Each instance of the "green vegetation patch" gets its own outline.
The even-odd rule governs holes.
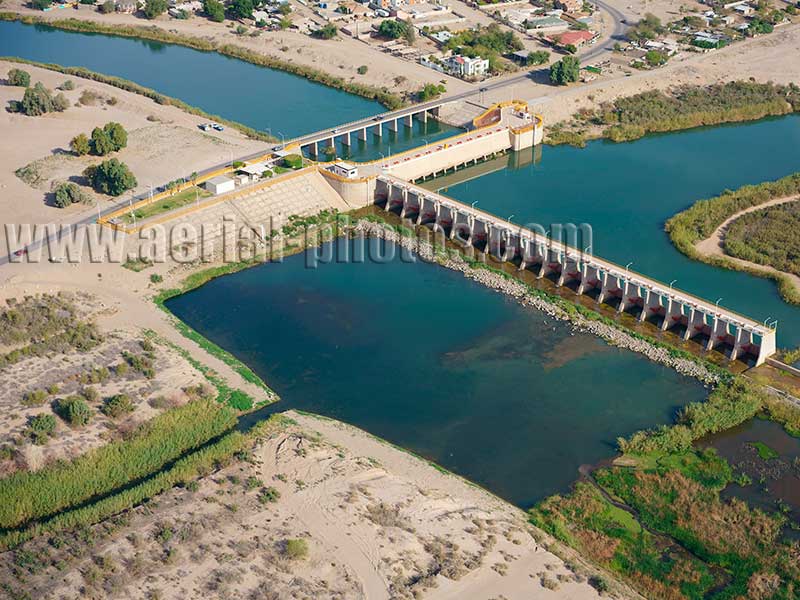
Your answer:
[[[751,262],[772,267],[780,271],[800,275],[800,204],[800,200],[743,214],[729,225],[724,240],[724,249],[726,254]]]
[[[738,212],[762,204],[771,200],[800,194],[800,171],[777,180],[754,185],[747,185],[733,191],[727,190],[717,197],[698,201],[689,208],[671,217],[666,223],[665,228],[676,248],[689,257],[719,267],[745,271],[758,276],[776,279],[782,297],[788,302],[800,304],[800,296],[789,279],[778,275],[772,275],[760,269],[745,269],[732,261],[724,258],[703,255],[696,250],[695,244],[709,237],[726,220]],[[785,232],[789,231],[778,221],[772,225]]]
[[[129,224],[143,220],[190,205],[201,199],[211,196],[211,193],[198,186],[192,186],[170,196],[136,209],[131,213],[127,213],[121,217],[122,222]]]
[[[142,425],[127,439],[113,442],[90,451],[70,462],[62,462],[47,466],[35,472],[18,472],[0,481],[0,527],[7,529],[23,526],[33,520],[43,519],[93,498],[114,492],[131,481],[151,475],[186,452],[196,448],[231,429],[235,423],[235,412],[213,402],[198,400],[162,414]]]
[[[766,443],[759,441],[754,441],[752,442],[748,442],[748,445],[756,450],[759,456],[763,460],[769,460],[777,458],[780,456],[779,453],[770,447]]]

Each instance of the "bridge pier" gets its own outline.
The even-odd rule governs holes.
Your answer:
[[[676,304],[671,296],[666,296],[666,304],[664,307],[664,317],[660,328],[662,331],[666,331],[677,322],[674,318],[676,315],[674,311]],[[680,320],[681,312],[680,305],[677,312],[678,320]]]
[[[398,132],[398,119],[392,119],[389,123],[389,130],[396,133]]]
[[[348,147],[352,146],[351,145],[351,132],[349,131],[342,136],[342,144]]]
[[[728,323],[715,314],[713,315],[713,319],[710,331],[709,339],[706,345],[706,350],[709,351],[713,350],[716,346],[727,341],[728,331]]]
[[[428,114],[427,110],[424,110],[419,113],[416,113],[417,118],[421,123],[426,124],[428,118]]]
[[[364,127],[358,131],[358,139],[364,141],[368,140],[367,139],[367,134],[368,128]]]
[[[402,118],[403,122],[403,123],[406,127],[411,128],[413,128],[413,115],[408,115]]]
[[[702,312],[695,309],[695,307],[690,307],[687,319],[686,331],[684,332],[683,339],[687,341],[705,330],[705,316]]]
[[[382,123],[378,123],[373,127],[373,132],[374,136],[378,137],[382,137]]]

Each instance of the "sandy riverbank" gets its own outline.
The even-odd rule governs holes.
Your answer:
[[[196,598],[200,596],[238,598],[334,598],[403,599],[498,598],[587,599],[600,597],[586,579],[594,574],[575,554],[528,525],[524,513],[482,490],[350,426],[289,411],[290,422],[276,429],[255,449],[250,462],[238,462],[199,481],[197,489],[172,489],[147,506],[135,509],[109,537],[95,536],[96,543],[75,557],[63,548],[46,550],[52,558],[65,561],[59,570],[49,567],[26,579],[22,588],[38,598],[112,595],[117,598]],[[307,549],[305,557],[291,559],[286,553],[287,540],[301,540]],[[621,587],[616,589],[615,597],[634,597]],[[39,539],[25,546],[31,550],[47,542]],[[568,563],[547,548],[566,556]]]

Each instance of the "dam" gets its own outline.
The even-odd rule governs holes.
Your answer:
[[[776,328],[767,322],[761,323],[677,288],[593,255],[590,248],[571,245],[546,232],[515,225],[497,216],[421,187],[414,182],[455,171],[510,151],[521,151],[542,144],[543,126],[541,117],[532,113],[525,102],[512,100],[493,105],[474,118],[464,133],[371,162],[350,164],[339,161],[329,164],[312,162],[298,171],[253,184],[159,218],[156,222],[138,224],[138,230],[169,220],[190,215],[212,205],[223,207],[247,197],[250,204],[259,204],[259,194],[288,180],[312,175],[326,184],[335,194],[331,206],[341,211],[376,204],[420,226],[427,225],[446,234],[450,240],[500,260],[517,263],[519,269],[533,271],[538,278],[550,277],[557,286],[573,289],[576,294],[590,296],[599,304],[611,305],[618,312],[632,314],[640,322],[649,322],[663,331],[672,330],[684,340],[695,340],[707,351],[720,350],[732,361],[753,358],[757,367],[776,352]],[[391,127],[415,119],[427,119],[429,113],[435,116],[442,104],[419,106],[368,122],[360,121],[325,132],[313,134],[274,148],[274,152],[317,152],[320,144],[334,144],[337,136],[364,135],[370,127],[377,131],[386,123]],[[116,214],[106,215],[101,221],[118,228],[124,227],[116,218],[129,210],[122,209]],[[236,172],[233,166],[213,172]],[[248,226],[256,232],[256,222],[246,220]],[[267,236],[262,228],[259,238],[265,244]]]

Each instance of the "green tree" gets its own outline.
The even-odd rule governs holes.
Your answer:
[[[112,0],[107,0],[100,6],[99,11],[103,14],[110,14],[116,11],[116,3]]]
[[[104,126],[103,130],[108,136],[114,148],[114,151],[119,151],[127,146],[127,133],[123,126],[116,122],[109,122]]]
[[[303,164],[303,159],[301,155],[297,154],[291,154],[284,157],[283,161],[285,166],[292,169],[300,169]]]
[[[107,131],[99,127],[95,127],[91,135],[91,146],[93,154],[100,156],[104,156],[116,150],[116,148]]]
[[[27,87],[30,85],[30,74],[23,70],[15,68],[8,71],[7,80],[8,85],[14,86]]]
[[[312,35],[320,39],[332,39],[338,35],[338,29],[333,23],[329,23],[324,26],[314,31]]]
[[[646,53],[644,58],[648,65],[652,67],[658,66],[662,65],[666,63],[668,58],[667,55],[656,50],[651,50]]]
[[[446,91],[445,86],[440,84],[426,84],[417,94],[419,102],[422,102],[433,99],[439,96]]]
[[[91,150],[91,146],[90,142],[88,138],[85,134],[81,133],[74,137],[70,142],[70,148],[74,154],[78,156],[82,156],[88,154]]]
[[[550,53],[543,50],[537,51],[531,51],[528,55],[526,61],[526,65],[536,65],[547,64],[549,61]]]
[[[557,85],[565,85],[569,83],[578,81],[580,72],[580,63],[578,58],[573,56],[567,56],[557,62],[552,64],[550,68],[550,78],[553,83]]]
[[[149,19],[154,19],[168,10],[168,5],[167,0],[146,0],[144,11],[145,16]]]
[[[403,21],[392,19],[385,19],[380,24],[378,30],[378,34],[383,37],[391,39],[396,39],[405,36],[409,27],[407,23]]]
[[[52,0],[30,0],[29,4],[31,8],[39,10],[44,10],[48,8],[52,5]]]
[[[76,183],[72,182],[63,182],[56,185],[54,192],[54,205],[60,208],[64,208],[75,203],[88,203],[91,199],[88,195],[84,193]]]
[[[225,13],[224,5],[217,0],[204,0],[203,5],[203,10],[210,20],[216,22],[220,22],[224,21]]]
[[[58,401],[57,407],[57,411],[60,417],[73,426],[80,427],[86,425],[92,417],[92,410],[81,396],[74,395]]]
[[[17,106],[20,112],[29,116],[38,116],[54,110],[54,106],[52,97],[50,93],[41,82],[37,82],[33,87],[26,88],[25,93],[21,102]]]
[[[577,51],[577,47],[573,44],[568,44],[564,46],[564,50],[568,53],[572,55],[576,53]]]
[[[357,70],[358,74],[363,75],[367,73],[368,69],[369,68],[365,65],[362,65],[357,68]]]
[[[89,167],[84,173],[90,181],[94,190],[100,193],[117,196],[137,185],[136,179],[127,166],[116,159],[109,159],[95,166]]]
[[[242,19],[248,19],[252,18],[252,14],[254,7],[253,0],[233,0],[229,6],[231,13],[236,17]]]
[[[290,14],[292,12],[292,8],[290,4],[287,2],[282,4],[281,4],[278,9],[280,14],[285,16]]]

